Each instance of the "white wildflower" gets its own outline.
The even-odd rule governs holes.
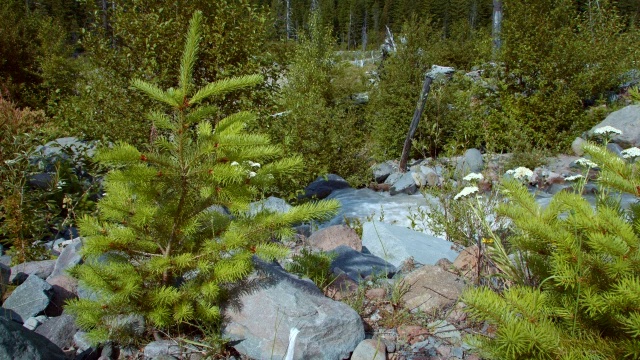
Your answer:
[[[622,131],[619,130],[611,126],[607,126],[609,125],[595,129],[593,133],[596,135],[601,135],[606,136],[610,134],[622,135]]]
[[[526,180],[530,179],[533,174],[533,171],[525,167],[518,167],[518,168],[511,170],[507,171],[506,173],[513,176],[513,178],[517,179],[518,180]]]
[[[56,185],[57,189],[62,189],[63,186],[66,185],[66,182],[62,180],[59,180]]]
[[[478,173],[471,173],[467,175],[462,179],[466,181],[481,180],[484,178],[482,174]]]
[[[573,181],[583,178],[583,176],[579,174],[577,175],[575,175],[567,177],[563,180],[567,181]]]
[[[584,167],[593,168],[597,167],[597,164],[596,164],[590,160],[589,160],[585,158],[580,158],[575,161],[576,164]]]
[[[631,147],[633,148],[626,149],[622,151],[621,152],[622,157],[626,159],[634,159],[632,158],[640,157],[640,149],[637,147]]]
[[[262,165],[256,162],[250,161],[249,161],[247,162],[250,167],[260,168],[261,166]]]
[[[255,177],[257,174],[255,172],[251,171],[249,172],[248,173],[248,177],[251,178]]]
[[[476,193],[479,191],[479,188],[475,186],[470,186],[462,189],[459,193],[454,196],[454,200],[457,200],[463,197],[465,197],[471,194]]]
[[[229,165],[234,166],[239,166],[239,163],[235,161],[234,161]]]

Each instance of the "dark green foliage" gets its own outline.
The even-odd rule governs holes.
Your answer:
[[[510,200],[501,207],[500,213],[513,221],[515,232],[507,241],[514,258],[521,259],[526,268],[519,271],[526,276],[509,278],[515,284],[501,293],[495,293],[486,288],[471,289],[464,294],[463,300],[468,306],[469,313],[477,320],[485,320],[497,326],[495,339],[480,337],[474,338],[483,356],[489,359],[614,359],[640,358],[640,312],[640,225],[637,202],[630,211],[622,210],[618,202],[612,201],[616,191],[628,192],[637,197],[640,174],[637,163],[629,164],[603,148],[589,143],[584,149],[602,169],[599,179],[601,194],[595,208],[579,194],[566,192],[557,193],[546,208],[542,209],[523,185],[512,181],[503,182],[503,192]],[[511,260],[507,258],[497,262],[504,267],[515,267]]]
[[[102,9],[99,2],[87,4],[93,12],[90,24],[84,31],[82,43],[86,52],[79,62],[82,70],[74,88],[75,95],[64,99],[60,102],[56,118],[59,124],[90,139],[106,138],[112,141],[121,140],[140,145],[149,143],[150,126],[142,120],[146,111],[153,103],[128,87],[133,78],[143,78],[156,83],[165,88],[171,86],[178,72],[181,48],[175,41],[176,35],[184,32],[192,12],[198,9],[209,15],[203,26],[204,39],[201,45],[201,56],[194,70],[195,85],[203,85],[216,78],[260,72],[270,66],[269,57],[264,55],[267,35],[264,11],[253,6],[246,0],[228,2],[208,1],[170,2],[154,0],[125,0]],[[219,119],[223,113],[265,105],[249,100],[246,90],[218,97],[214,103],[222,110],[217,115]],[[125,123],[122,119],[136,119]]]
[[[51,96],[59,96],[67,92],[73,84],[74,66],[68,59],[74,50],[69,45],[68,31],[65,27],[73,27],[72,19],[65,18],[62,14],[46,6],[24,6],[30,2],[14,0],[7,0],[0,3],[0,78],[0,94],[16,102],[20,106],[29,106],[35,108],[44,108],[46,104],[46,99]]]
[[[351,95],[358,90],[353,83],[339,80],[346,75],[346,68],[336,62],[333,48],[334,40],[329,29],[320,25],[317,16],[310,24],[309,34],[300,34],[300,41],[286,76],[286,83],[282,90],[281,109],[285,112],[259,125],[269,133],[274,141],[282,144],[288,153],[296,153],[305,156],[305,172],[298,178],[302,186],[317,177],[329,173],[336,173],[346,178],[361,174],[367,167],[363,149],[365,142],[365,124],[361,121],[362,109],[351,100]]]
[[[380,71],[380,82],[371,95],[371,103],[368,109],[368,118],[373,127],[372,135],[374,156],[379,159],[389,159],[400,155],[422,86],[425,72],[433,65],[449,66],[462,69],[470,68],[472,64],[487,56],[490,49],[482,44],[487,34],[463,26],[457,30],[453,36],[446,38],[428,21],[419,21],[415,17],[403,28],[404,43],[399,43],[398,51],[382,63]],[[456,86],[449,85],[441,79],[433,82],[421,123],[415,138],[427,154],[435,155],[445,148],[447,143],[459,143],[469,146],[472,141],[467,134],[472,132],[475,137],[481,129],[477,126],[466,128],[460,124],[469,116],[472,97],[467,90],[455,92],[460,89],[467,89],[474,84],[460,76]]]
[[[285,268],[290,272],[299,276],[308,278],[314,282],[320,289],[325,290],[330,284],[334,282],[336,277],[331,271],[331,262],[336,256],[332,254],[323,252],[316,252],[306,249],[302,249],[299,255],[294,255],[292,258],[292,262]]]
[[[111,339],[126,343],[139,341],[122,329],[122,316],[135,315],[143,316],[149,329],[175,334],[198,328],[206,333],[219,331],[221,307],[233,288],[251,273],[253,255],[269,260],[282,257],[288,250],[276,241],[293,235],[292,224],[314,220],[322,220],[333,215],[338,205],[336,201],[312,203],[295,207],[285,214],[264,212],[252,216],[248,211],[248,204],[277,179],[290,173],[302,164],[299,157],[283,157],[282,148],[270,144],[267,136],[243,130],[247,122],[255,121],[255,115],[248,112],[238,112],[212,122],[218,110],[206,101],[212,97],[217,97],[261,83],[260,75],[233,77],[206,84],[198,88],[193,78],[201,36],[202,15],[197,11],[192,18],[179,68],[177,87],[163,90],[157,85],[141,80],[134,80],[131,85],[170,111],[152,111],[149,117],[157,131],[148,152],[143,152],[128,144],[122,142],[97,154],[99,162],[116,167],[105,178],[105,196],[98,204],[100,218],[84,217],[80,225],[81,234],[86,237],[84,248],[85,263],[73,272],[85,286],[96,292],[97,298],[72,301],[66,308],[77,317],[77,322],[95,342]]]

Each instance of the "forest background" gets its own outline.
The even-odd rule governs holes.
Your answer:
[[[200,9],[204,15],[204,36],[194,74],[196,86],[235,75],[262,74],[266,81],[256,88],[228,94],[209,103],[217,107],[214,122],[236,111],[249,110],[260,114],[248,128],[266,133],[290,155],[302,154],[306,167],[287,179],[262,190],[264,196],[274,194],[293,200],[308,181],[327,173],[341,174],[355,187],[369,182],[371,163],[399,157],[426,71],[433,65],[452,66],[458,71],[449,80],[434,82],[414,143],[411,156],[455,155],[473,146],[489,152],[514,152],[523,165],[535,166],[547,152],[566,150],[573,139],[602,119],[605,114],[625,104],[624,88],[638,79],[640,4],[634,0],[540,0],[524,2],[516,0],[385,0],[307,1],[285,0],[166,1],[154,0],[7,0],[0,3],[0,143],[1,179],[0,213],[4,218],[2,236],[8,239],[18,233],[34,233],[45,226],[28,223],[55,221],[24,204],[69,203],[73,208],[53,217],[69,221],[82,211],[94,211],[88,185],[72,177],[72,172],[57,169],[59,193],[42,195],[47,201],[24,201],[24,185],[34,171],[27,155],[35,146],[65,135],[106,142],[126,141],[144,150],[157,130],[147,116],[157,105],[129,87],[135,77],[168,88],[173,86],[180,57],[183,36],[193,12]],[[491,25],[496,5],[502,9],[503,21],[498,39]],[[393,35],[395,48],[382,58],[380,47],[389,34]],[[464,75],[473,70],[476,76]]]

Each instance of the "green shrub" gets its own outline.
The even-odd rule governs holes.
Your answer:
[[[248,212],[248,203],[257,197],[261,188],[268,186],[278,177],[301,165],[301,158],[284,158],[282,149],[270,144],[266,136],[244,131],[245,123],[255,120],[253,114],[246,112],[234,113],[213,124],[210,120],[218,110],[205,102],[209,98],[258,84],[263,80],[259,75],[233,77],[207,84],[197,90],[193,77],[201,36],[201,12],[196,12],[192,18],[181,62],[177,87],[166,90],[143,80],[133,80],[132,86],[169,108],[169,112],[152,112],[149,116],[159,132],[148,153],[122,142],[95,155],[100,162],[115,167],[106,177],[104,183],[106,194],[98,204],[99,218],[83,217],[79,229],[86,238],[83,250],[86,262],[72,271],[83,284],[96,293],[96,299],[73,300],[67,307],[94,343],[110,339],[126,343],[140,341],[124,329],[122,318],[131,315],[142,316],[149,329],[173,334],[199,328],[206,333],[217,333],[221,320],[221,307],[237,285],[251,273],[253,255],[270,260],[284,256],[287,249],[273,240],[293,236],[292,224],[314,220],[323,220],[333,215],[339,204],[335,201],[320,202],[298,206],[284,214],[263,212],[251,217]],[[220,209],[231,210],[232,217]]]
[[[367,156],[365,147],[366,125],[362,120],[364,111],[350,99],[352,94],[361,89],[340,80],[345,73],[345,65],[338,64],[334,55],[334,40],[329,29],[320,25],[317,16],[313,16],[309,24],[309,33],[298,34],[300,39],[286,76],[286,83],[282,90],[280,105],[284,113],[260,125],[272,138],[275,142],[282,144],[287,152],[304,156],[305,170],[298,179],[298,189],[306,185],[310,180],[328,173],[335,173],[352,180],[354,175],[360,175],[359,183],[365,183],[367,167]]]
[[[508,200],[500,209],[500,213],[513,221],[514,233],[508,239],[510,253],[492,258],[502,269],[517,268],[515,259],[520,259],[525,267],[519,270],[527,276],[512,276],[517,272],[507,271],[505,275],[513,285],[499,294],[483,287],[467,290],[462,299],[473,318],[497,326],[494,338],[478,336],[473,339],[484,358],[494,359],[616,359],[640,357],[640,239],[640,208],[637,202],[628,210],[623,210],[619,202],[611,201],[618,191],[638,196],[640,174],[637,163],[629,164],[603,148],[589,143],[584,149],[602,169],[599,176],[600,190],[595,208],[578,193],[561,192],[555,195],[547,207],[542,209],[525,187],[513,181],[503,182],[503,192]]]
[[[245,0],[229,2],[203,1],[191,1],[171,4],[158,0],[126,0],[104,10],[100,8],[101,3],[86,2],[91,20],[83,32],[82,42],[85,52],[79,61],[80,76],[73,89],[74,95],[60,99],[56,114],[56,121],[70,132],[89,139],[100,139],[104,137],[111,141],[121,140],[136,145],[149,144],[150,124],[141,121],[154,103],[129,88],[131,79],[140,78],[157,83],[164,88],[170,87],[178,74],[181,46],[175,42],[175,34],[184,32],[189,19],[196,9],[210,15],[203,25],[204,38],[200,46],[200,56],[193,75],[196,85],[201,86],[216,78],[256,73],[271,68],[270,58],[265,55],[267,28],[265,12]],[[216,114],[218,121],[224,114],[250,108],[267,107],[244,89],[212,100],[222,110]],[[259,87],[268,88],[265,82]]]
[[[308,249],[302,249],[299,255],[294,255],[292,258],[292,262],[286,266],[287,271],[288,271],[299,276],[308,278],[314,282],[320,289],[324,290],[335,281],[336,277],[331,271],[331,263],[335,256],[329,253],[321,252],[314,252]]]

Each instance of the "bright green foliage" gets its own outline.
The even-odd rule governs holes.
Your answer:
[[[105,196],[99,203],[100,219],[85,217],[80,224],[81,233],[87,237],[84,247],[85,264],[73,270],[82,283],[97,293],[97,300],[75,300],[67,307],[77,318],[77,324],[88,331],[92,340],[101,341],[108,338],[126,342],[134,340],[118,324],[121,316],[135,314],[143,316],[152,329],[185,330],[187,324],[213,330],[220,320],[221,304],[227,297],[229,286],[243,280],[252,270],[252,257],[256,255],[265,259],[280,258],[287,249],[273,240],[293,236],[292,224],[304,221],[325,219],[336,211],[337,202],[311,203],[296,207],[284,214],[263,212],[253,216],[248,213],[248,202],[255,198],[262,188],[301,165],[300,158],[282,158],[282,149],[270,144],[266,136],[243,131],[246,122],[254,120],[254,115],[247,112],[235,113],[215,123],[208,121],[217,109],[203,103],[209,98],[257,84],[263,79],[258,75],[236,77],[214,82],[197,89],[192,79],[201,37],[201,12],[196,12],[191,21],[184,52],[181,60],[178,86],[164,91],[156,85],[140,80],[133,81],[132,86],[171,109],[171,113],[153,112],[149,116],[158,132],[150,151],[144,153],[123,142],[97,154],[99,162],[117,167],[105,179]],[[228,216],[223,209],[231,211]]]
[[[512,253],[526,265],[523,278],[511,278],[515,285],[498,294],[486,288],[478,288],[467,291],[463,297],[471,315],[478,320],[486,320],[497,326],[495,339],[479,337],[474,338],[483,356],[489,359],[614,359],[640,358],[640,215],[637,202],[628,210],[622,210],[619,204],[611,200],[617,190],[639,196],[640,174],[637,162],[631,165],[598,145],[587,144],[585,150],[602,169],[599,179],[601,194],[595,208],[579,194],[564,192],[557,193],[546,208],[541,208],[523,185],[508,180],[502,185],[509,200],[499,211],[512,220],[516,231],[508,240]]]
[[[302,176],[302,185],[318,176],[335,173],[347,178],[367,168],[363,152],[365,137],[365,126],[360,120],[362,110],[349,98],[356,90],[353,85],[340,82],[339,78],[345,74],[345,69],[336,63],[333,50],[334,40],[329,29],[320,25],[317,16],[313,16],[308,34],[300,34],[300,42],[293,56],[289,71],[286,76],[287,82],[282,91],[281,105],[283,113],[260,125],[271,135],[275,142],[282,143],[287,152],[300,154],[305,157],[305,172]]]

